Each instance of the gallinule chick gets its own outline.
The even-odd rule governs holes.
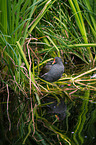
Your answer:
[[[49,82],[53,82],[59,80],[57,79],[61,78],[62,75],[64,71],[64,66],[62,61],[60,57],[55,57],[53,62],[51,66],[50,67],[49,71],[41,76],[41,78]]]

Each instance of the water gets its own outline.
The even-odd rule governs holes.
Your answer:
[[[48,87],[45,82],[42,86],[43,86],[48,89],[47,93],[43,88],[42,91],[43,96],[40,96],[41,106],[37,103],[36,97],[33,93],[32,96],[32,103],[30,100],[30,96],[29,94],[27,99],[24,95],[15,94],[14,90],[10,90],[10,103],[9,101],[8,106],[9,108],[7,113],[6,109],[7,107],[7,103],[8,93],[4,92],[2,92],[1,97],[1,108],[0,117],[1,121],[0,122],[1,132],[0,145],[7,144],[21,145],[25,140],[28,145],[34,144],[33,143],[33,139],[35,142],[35,144],[44,145],[96,145],[96,82],[91,80],[93,79],[94,81],[96,72],[92,72],[92,73],[87,74],[79,78],[79,82],[74,82],[74,84],[69,80],[62,80],[61,83],[55,82],[57,83],[53,85],[48,84]],[[77,69],[65,69],[65,72],[71,79],[70,74],[75,74],[74,76],[72,75],[72,77],[80,75],[80,74],[89,70],[89,68],[85,70],[85,68],[80,70],[77,66]],[[11,122],[11,131],[9,131],[9,127],[10,123],[8,119],[8,113],[9,111],[9,115]],[[33,120],[32,112],[32,108],[30,107],[33,107],[33,112],[34,118]],[[28,89],[29,91],[29,87],[28,85]],[[53,102],[53,106],[52,104],[51,102]]]
[[[54,144],[82,145],[96,145],[96,82],[94,81],[90,81],[90,79],[95,79],[96,75],[96,72],[93,71],[92,73],[89,73],[79,78],[79,83],[76,83],[75,81],[74,86],[72,83],[68,82],[67,81],[64,85],[58,86],[64,88],[64,95],[62,92],[61,98],[64,98],[60,101],[63,101],[64,103],[60,102],[62,103],[59,103],[61,104],[54,108],[54,102],[53,105],[53,109],[51,103],[51,107],[47,105],[49,108],[49,110],[46,110],[45,113],[44,117],[49,121],[52,126],[51,125],[51,130],[57,134],[58,134],[59,138],[54,137],[55,135],[52,136],[53,133],[49,133],[51,137],[49,137],[50,142]],[[82,73],[86,72],[91,69],[80,66],[82,67],[81,70],[78,66],[75,70],[75,68],[71,69],[65,69],[65,73],[70,76],[71,73],[76,75],[77,76],[81,74]],[[68,95],[67,97],[66,92],[71,95],[70,96],[68,99]],[[55,96],[55,99],[59,97],[59,93],[57,96]],[[64,110],[64,115],[60,114],[60,112],[63,112]],[[52,94],[51,93],[51,97],[54,97]],[[69,91],[72,89],[73,89],[73,91]],[[67,107],[64,106],[64,104],[65,103],[65,104]],[[48,97],[50,98],[50,94]],[[64,118],[62,117],[63,115],[64,117]],[[49,132],[49,130],[46,131]],[[49,102],[48,100],[47,103]],[[56,108],[56,112],[55,109],[55,108]],[[77,86],[77,90],[76,88]],[[65,114],[66,112],[66,116]],[[53,143],[52,141],[53,139]]]
[[[52,111],[55,110],[54,106],[54,102],[53,105],[53,110],[52,107],[52,103],[51,106],[51,110],[50,108],[50,104],[48,107],[50,111],[47,110],[44,117],[52,124],[53,124],[53,128],[57,129],[54,131],[56,132],[56,130],[59,130],[58,132],[62,134],[62,135],[66,135],[65,138],[68,140],[66,141],[61,141],[61,143],[76,145],[96,145],[96,102],[95,104],[96,96],[96,92],[92,91],[90,91],[91,90],[87,89],[86,90],[81,92],[80,90],[77,91],[74,97],[73,101],[68,101],[66,105],[67,105],[67,110],[64,106],[65,105],[61,103],[59,104],[63,106],[62,107],[59,107],[59,112],[61,112],[65,111],[66,113],[66,117],[62,118],[60,117],[60,113],[58,113],[57,107],[55,113]],[[91,98],[93,94],[94,98],[93,101]],[[77,99],[77,95],[79,96]],[[53,139],[54,141],[54,136]],[[65,140],[64,138],[62,139]],[[62,99],[61,101],[63,101]],[[68,142],[69,140],[69,144]],[[58,119],[55,119],[56,118]],[[57,121],[54,121],[55,120]],[[56,142],[56,139],[55,140]]]
[[[90,91],[88,90],[86,90],[82,100],[81,98],[80,100],[79,98],[79,103],[77,98],[76,100],[76,104],[75,111],[73,108],[74,112],[75,113],[71,113],[70,118],[69,125],[71,120],[72,121],[74,125],[72,126],[70,131],[69,131],[71,134],[71,142],[77,145],[83,145],[81,144],[87,145],[85,144],[91,145],[96,144],[96,104],[91,102],[90,101],[89,99],[90,95]],[[76,109],[76,114],[75,112]],[[74,123],[75,120],[75,125]]]

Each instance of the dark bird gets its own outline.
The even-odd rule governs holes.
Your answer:
[[[49,82],[53,82],[56,81],[61,78],[62,75],[64,71],[64,66],[61,58],[59,57],[55,57],[53,63],[51,64],[50,62],[49,64],[48,68],[49,66],[49,71],[48,72],[43,74],[42,76],[41,74],[41,78]],[[47,67],[47,66],[46,65],[46,67]]]

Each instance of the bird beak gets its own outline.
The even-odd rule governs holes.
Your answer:
[[[53,62],[52,64],[56,63],[55,62],[55,58]]]

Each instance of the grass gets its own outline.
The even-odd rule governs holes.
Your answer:
[[[51,136],[47,139],[47,134],[44,134],[46,127],[49,135],[51,131],[53,139],[53,143],[64,143],[71,144],[71,140],[66,134],[67,131],[63,131],[58,128],[59,123],[57,118],[54,119],[56,123],[51,122],[52,117],[48,120],[46,113],[42,108],[42,98],[45,98],[49,96],[54,96],[58,100],[63,97],[65,102],[69,103],[69,102],[73,103],[74,96],[78,97],[78,91],[86,91],[85,96],[89,96],[86,98],[89,102],[92,99],[87,92],[86,88],[94,92],[96,91],[96,78],[90,78],[94,73],[95,75],[96,67],[96,12],[93,5],[88,1],[78,1],[70,0],[66,3],[62,1],[58,2],[56,0],[50,1],[52,0],[40,0],[38,1],[34,0],[31,2],[30,0],[26,1],[18,1],[14,0],[14,2],[7,0],[7,4],[5,0],[1,2],[0,9],[0,51],[1,56],[0,60],[1,66],[1,92],[2,96],[0,101],[2,105],[6,104],[6,106],[3,106],[6,111],[2,115],[2,107],[0,113],[2,116],[9,121],[5,121],[9,127],[8,129],[14,134],[14,130],[18,128],[17,135],[14,139],[15,135],[11,135],[8,131],[8,137],[10,141],[5,140],[6,145],[8,142],[15,143],[15,144],[19,142],[24,144],[29,143],[30,145],[30,135],[39,145],[38,140],[43,144],[50,144],[52,140]],[[92,69],[87,69],[82,71],[82,73],[72,74],[63,74],[62,78],[58,81],[54,83],[50,83],[40,79],[39,76],[41,68],[44,64],[50,60],[51,60],[56,56],[62,57],[63,61],[70,63],[68,67],[72,67],[76,68],[74,61],[75,61],[75,57],[84,64],[88,65]],[[2,134],[5,136],[4,132],[6,128],[2,128]],[[4,125],[4,119],[0,123]],[[42,130],[39,129],[42,123]],[[95,99],[93,98],[92,102],[95,102]],[[81,126],[85,125],[81,123]],[[66,125],[64,129],[66,130]]]

